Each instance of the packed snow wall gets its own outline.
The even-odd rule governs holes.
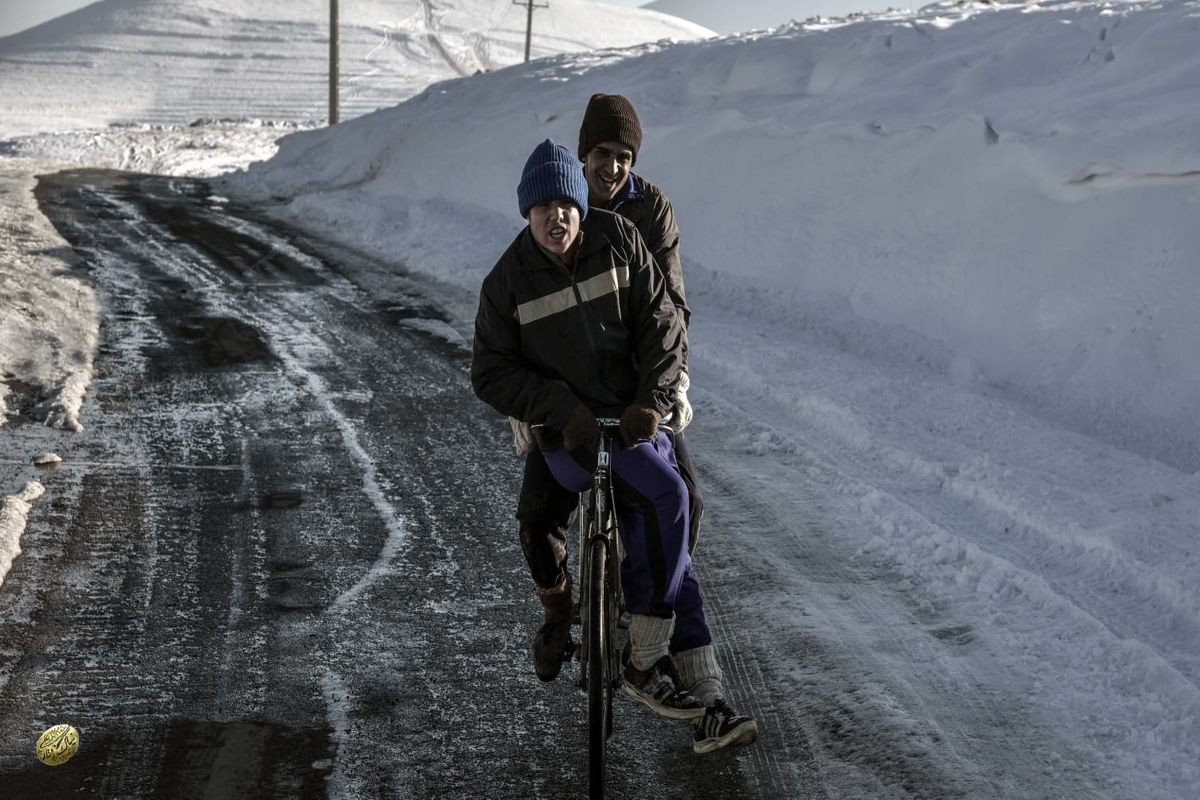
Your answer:
[[[247,196],[285,201],[284,213],[333,236],[474,289],[521,224],[514,191],[525,156],[547,135],[573,147],[586,98],[595,91],[622,92],[635,102],[647,133],[635,170],[669,191],[680,221],[690,292],[699,299],[770,316],[876,357],[920,363],[962,383],[1003,390],[1071,424],[1191,471],[1200,470],[1200,270],[1200,137],[1200,2],[943,5],[857,20],[795,26],[739,37],[563,56],[432,87],[410,101],[335,128],[285,138],[277,157],[231,179],[231,187]]]

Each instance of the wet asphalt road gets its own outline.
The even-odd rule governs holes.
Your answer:
[[[40,477],[48,493],[32,514],[25,548],[0,592],[0,796],[7,798],[382,798],[386,797],[555,798],[583,796],[586,769],[583,695],[575,688],[573,664],[555,684],[539,684],[528,665],[528,638],[539,614],[510,520],[520,468],[508,445],[507,424],[475,400],[469,388],[467,342],[448,324],[441,295],[400,274],[387,297],[374,296],[342,276],[343,267],[358,256],[312,242],[215,198],[200,181],[79,170],[40,179],[38,202],[85,262],[78,269],[100,294],[104,316],[98,373],[84,409],[85,432],[56,439],[65,465]],[[805,771],[803,747],[772,736],[773,709],[759,705],[767,735],[755,747],[701,758],[690,753],[690,731],[618,698],[612,798],[824,798],[820,789],[794,782]],[[63,720],[79,727],[84,745],[76,759],[52,770],[31,757],[32,741],[43,727]],[[47,434],[28,425],[12,433],[32,440]]]

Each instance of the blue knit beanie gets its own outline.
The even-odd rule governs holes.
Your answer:
[[[548,139],[536,147],[525,164],[517,191],[521,215],[527,218],[530,208],[536,205],[558,199],[568,199],[579,205],[581,219],[586,217],[588,210],[588,188],[582,164],[567,148]]]

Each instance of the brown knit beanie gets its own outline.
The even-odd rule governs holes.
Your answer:
[[[578,156],[581,161],[585,160],[587,153],[599,144],[608,141],[618,142],[629,148],[633,153],[635,163],[642,140],[642,128],[635,109],[628,99],[621,95],[597,93],[591,96],[584,114],[580,130]]]

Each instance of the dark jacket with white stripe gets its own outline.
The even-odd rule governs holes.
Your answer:
[[[582,240],[573,272],[548,256],[538,246],[527,226],[517,237],[483,281],[475,327],[471,376],[475,394],[504,415],[561,431],[579,401],[599,416],[618,416],[629,404],[645,405],[665,414],[675,405],[675,386],[683,364],[684,328],[652,256],[633,224],[614,213],[592,208],[581,224]]]

